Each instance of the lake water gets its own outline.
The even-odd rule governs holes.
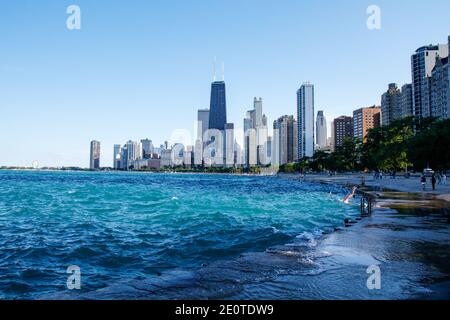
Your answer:
[[[308,248],[325,231],[331,231],[342,224],[344,218],[355,217],[358,213],[358,207],[345,205],[340,200],[348,191],[337,187],[304,183],[275,177],[262,177],[218,175],[69,172],[20,171],[0,171],[0,299],[35,299],[67,293],[67,267],[73,265],[80,266],[82,277],[82,290],[71,292],[71,297],[108,288],[116,284],[143,282],[173,274],[187,273],[220,261],[232,261],[247,254],[276,250],[281,246],[295,244]],[[121,298],[134,298],[123,290]],[[160,298],[157,293],[148,298]]]

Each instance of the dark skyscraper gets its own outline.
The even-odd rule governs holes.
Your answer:
[[[225,126],[227,122],[226,111],[226,98],[225,81],[214,81],[211,85],[211,97],[210,104],[209,125],[209,129],[225,130]]]

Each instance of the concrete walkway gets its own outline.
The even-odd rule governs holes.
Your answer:
[[[369,187],[381,190],[388,190],[412,193],[417,193],[431,195],[435,196],[440,199],[450,201],[450,181],[442,181],[441,184],[436,184],[436,190],[432,191],[431,178],[427,176],[427,182],[425,191],[422,190],[422,186],[420,180],[420,176],[417,175],[406,178],[402,176],[397,176],[395,180],[388,176],[384,176],[383,179],[375,179],[372,174],[364,174],[360,173],[358,174],[340,174],[332,176],[324,174],[307,174],[304,179],[304,181],[311,182],[315,182],[332,183],[351,186],[356,185],[361,185],[363,181]],[[286,177],[296,179],[303,179],[301,175],[297,174],[285,174]]]

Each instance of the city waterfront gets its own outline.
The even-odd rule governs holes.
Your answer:
[[[387,208],[349,228],[343,228],[343,219],[356,219],[359,214],[358,199],[351,205],[345,205],[341,200],[348,190],[339,186],[271,177],[219,175],[83,172],[0,171],[0,220],[1,236],[0,270],[0,297],[4,299],[178,299],[223,298],[282,299],[412,298],[419,297],[441,298],[449,288],[443,281],[449,278],[448,257],[449,224],[439,213],[418,216],[410,213],[402,214]],[[367,268],[371,265],[379,265],[383,273],[383,289],[372,291],[366,288]],[[77,265],[81,272],[81,290],[67,290],[67,267]],[[436,282],[444,283],[443,288],[435,289]]]

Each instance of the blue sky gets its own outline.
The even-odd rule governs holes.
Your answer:
[[[89,143],[93,138],[102,142],[102,165],[111,165],[113,144],[148,137],[158,145],[171,137],[174,130],[183,128],[193,132],[197,109],[208,107],[213,58],[225,62],[225,78],[227,85],[228,120],[241,127],[245,111],[251,108],[254,95],[262,97],[269,122],[284,114],[296,114],[296,91],[303,82],[310,81],[316,85],[316,111],[323,109],[328,120],[360,107],[379,104],[380,96],[390,82],[410,83],[410,55],[420,46],[432,43],[445,43],[450,32],[450,1],[373,0],[311,1],[289,0],[218,0],[214,1],[192,0],[177,1],[123,0],[49,0],[33,1],[2,1],[0,13],[0,165],[30,165],[36,159],[41,166],[88,166]],[[366,26],[366,8],[374,3],[381,8],[382,30],[371,31]],[[81,7],[81,30],[67,30],[66,25],[66,9],[71,3]]]

